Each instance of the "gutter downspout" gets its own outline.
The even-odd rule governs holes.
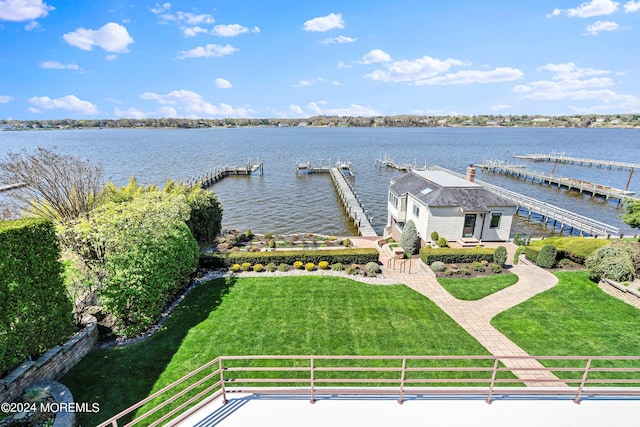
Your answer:
[[[486,213],[481,213],[482,217],[482,224],[480,236],[479,240],[482,241],[482,240],[484,229],[486,217]]]

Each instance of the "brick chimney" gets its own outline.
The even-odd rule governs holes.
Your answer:
[[[470,163],[466,170],[466,180],[473,183],[475,180],[476,168],[471,164]]]

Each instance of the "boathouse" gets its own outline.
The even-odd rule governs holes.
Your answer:
[[[434,231],[449,241],[457,241],[465,246],[477,244],[483,241],[508,241],[516,206],[511,201],[487,190],[475,182],[475,169],[471,165],[467,169],[466,180],[443,171],[411,170],[407,173],[393,178],[390,182],[388,196],[388,218],[384,236],[391,236],[395,239],[399,240],[404,224],[411,219],[416,225],[421,245],[431,242],[431,235]]]

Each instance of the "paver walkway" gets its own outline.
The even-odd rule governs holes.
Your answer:
[[[533,265],[513,265],[510,270],[520,278],[517,283],[478,301],[464,301],[456,299],[441,286],[433,275],[422,270],[416,262],[412,263],[411,270],[401,273],[397,262],[395,271],[387,268],[387,262],[391,257],[383,252],[381,259],[384,275],[406,285],[429,298],[485,347],[493,356],[528,356],[526,352],[493,327],[490,322],[494,316],[554,286],[558,281],[557,277],[543,269]],[[565,387],[567,386],[549,371],[526,371],[527,367],[543,368],[542,364],[534,360],[526,359],[502,359],[502,363],[507,367],[517,369],[512,372],[519,378],[525,380],[527,386]],[[515,251],[514,245],[505,245],[512,258]]]

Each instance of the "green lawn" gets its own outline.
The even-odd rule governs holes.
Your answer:
[[[640,310],[601,291],[596,284],[589,280],[589,273],[585,271],[555,273],[560,280],[556,286],[495,317],[491,322],[494,326],[531,355],[587,355],[616,356],[639,355],[640,343]],[[547,366],[558,366],[547,360]],[[556,373],[566,379],[568,374]]]
[[[518,282],[518,276],[511,273],[473,278],[438,278],[438,282],[454,297],[461,300],[478,300],[501,290]]]
[[[100,414],[79,414],[79,423],[84,426],[95,425],[219,355],[301,354],[367,355],[487,355],[486,350],[428,299],[402,285],[383,286],[367,285],[346,279],[331,277],[298,277],[219,279],[198,287],[181,303],[163,329],[148,339],[135,345],[90,353],[61,381],[70,388],[77,402],[100,402]]]

